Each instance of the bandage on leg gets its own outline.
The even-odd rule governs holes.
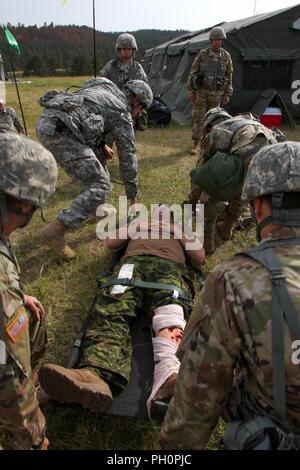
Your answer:
[[[182,306],[174,304],[163,306],[155,309],[152,324],[156,337],[152,338],[155,365],[154,370],[154,378],[152,391],[147,403],[148,414],[150,414],[152,403],[158,396],[163,386],[170,391],[170,399],[173,394],[174,389],[174,385],[180,365],[180,363],[176,355],[177,348],[181,338],[182,332],[185,326],[184,314]],[[163,393],[164,398],[169,398]]]

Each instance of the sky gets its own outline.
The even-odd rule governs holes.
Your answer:
[[[296,1],[270,0],[256,0],[246,1],[238,0],[220,1],[214,0],[210,1],[192,0],[94,0],[95,6],[96,29],[103,31],[134,31],[140,29],[166,29],[171,30],[184,29],[193,31],[212,26],[221,22],[235,20],[296,5]],[[0,0],[1,4],[0,11],[0,20],[2,24],[10,23],[14,25],[20,23],[26,26],[35,24],[41,27],[44,23],[85,25],[92,26],[93,22],[93,0]]]

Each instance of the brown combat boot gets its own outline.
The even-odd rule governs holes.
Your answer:
[[[200,141],[196,140],[193,141],[193,146],[190,152],[191,155],[197,155],[199,153],[200,149]]]
[[[44,364],[39,371],[39,379],[42,387],[51,399],[64,403],[77,403],[83,406],[83,408],[96,412],[104,413],[110,407],[112,400],[112,394],[108,384],[95,373],[86,369],[68,369],[55,364]]]
[[[204,232],[204,244],[205,254],[208,255],[212,255],[215,251],[215,233],[213,232]]]
[[[67,245],[65,241],[64,236],[68,228],[58,219],[54,220],[56,221],[50,223],[40,231],[38,235],[58,256],[65,260],[70,260],[76,257],[75,252]]]
[[[222,221],[218,222],[216,226],[217,227],[218,235],[224,240],[231,240],[233,233],[233,227],[235,220],[231,218],[227,217]]]
[[[177,375],[178,374],[175,373],[171,374],[158,391],[154,398],[154,400],[165,401],[169,402],[171,398],[172,398],[174,394]]]

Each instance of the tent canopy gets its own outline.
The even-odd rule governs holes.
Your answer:
[[[225,29],[227,37],[223,46],[231,55],[234,67],[233,78],[234,93],[227,110],[234,114],[245,111],[249,111],[264,90],[271,88],[279,92],[286,104],[291,115],[296,119],[300,120],[300,106],[292,102],[292,95],[294,90],[291,84],[300,77],[300,4],[295,6],[234,21],[221,23],[199,31],[186,34],[146,51],[144,59],[144,67],[147,73],[155,96],[161,96],[171,110],[173,118],[182,125],[191,124],[192,106],[189,100],[186,85],[193,60],[200,49],[209,46],[209,32],[213,26],[221,26]]]

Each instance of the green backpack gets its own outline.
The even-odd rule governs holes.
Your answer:
[[[217,152],[202,166],[197,167],[190,172],[192,183],[199,186],[203,190],[210,196],[219,201],[230,201],[241,189],[244,181],[245,169],[243,158],[237,155],[220,152]]]

